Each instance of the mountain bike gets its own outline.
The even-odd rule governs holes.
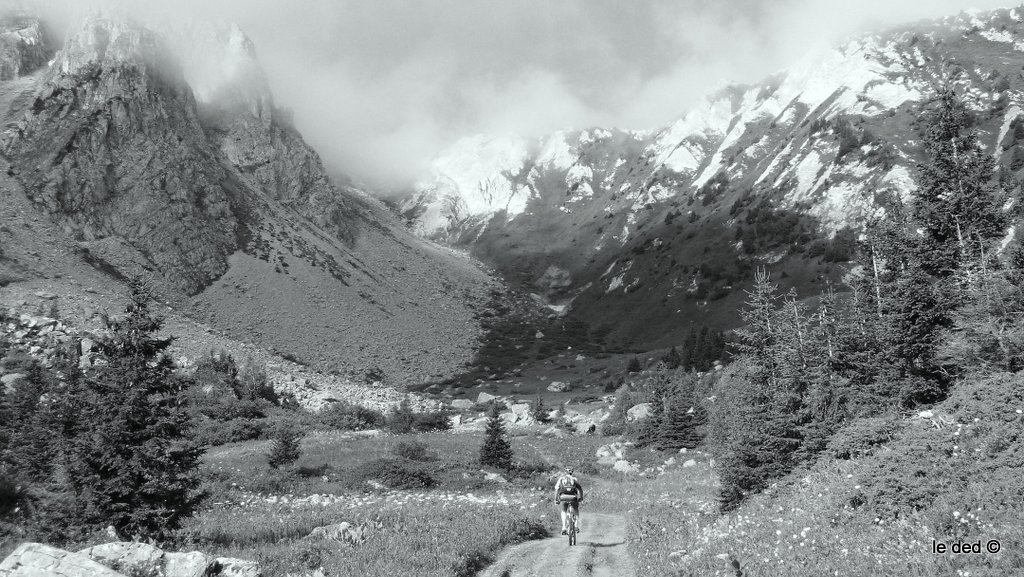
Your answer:
[[[578,514],[575,507],[570,506],[569,513],[569,521],[568,536],[569,546],[574,546],[576,543],[577,530],[578,518]]]

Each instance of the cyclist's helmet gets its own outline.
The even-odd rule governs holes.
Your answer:
[[[566,473],[570,475],[574,475],[574,471],[573,467],[566,467],[565,470]]]

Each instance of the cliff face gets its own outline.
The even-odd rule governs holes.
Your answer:
[[[49,66],[28,77],[0,85],[0,119],[10,123],[1,148],[20,195],[58,225],[90,264],[114,275],[141,274],[159,284],[158,291],[182,310],[238,339],[289,355],[322,370],[386,376],[401,383],[449,376],[471,358],[480,327],[474,317],[474,304],[485,299],[492,282],[472,261],[407,233],[384,206],[357,189],[333,185],[319,158],[275,105],[251,43],[235,26],[199,26],[162,36],[134,23],[93,17],[72,34]]]
[[[70,234],[86,242],[117,236],[138,250],[151,265],[185,293],[196,293],[227,269],[226,257],[236,248],[236,221],[223,183],[230,176],[218,163],[200,123],[195,101],[177,64],[155,34],[136,25],[94,17],[86,21],[58,53],[18,130],[3,145],[30,198],[63,225]]]

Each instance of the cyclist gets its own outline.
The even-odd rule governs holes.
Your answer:
[[[572,467],[566,467],[564,474],[560,476],[555,485],[556,498],[556,503],[559,504],[562,523],[562,535],[568,534],[568,516],[570,506],[577,519],[576,527],[576,531],[579,532],[579,506],[583,500],[583,489],[581,485],[574,475],[574,471]]]

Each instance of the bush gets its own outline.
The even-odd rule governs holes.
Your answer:
[[[427,412],[416,414],[414,416],[413,428],[418,432],[445,431],[451,429],[451,423],[448,412],[440,411],[438,412]]]
[[[428,473],[419,469],[406,466],[403,462],[387,459],[379,459],[365,464],[357,469],[357,478],[363,481],[374,480],[391,489],[415,489],[428,488],[433,486],[437,483]]]
[[[394,434],[407,434],[412,432],[415,424],[416,417],[412,410],[408,400],[403,400],[399,405],[392,409],[386,419],[387,429]]]
[[[260,439],[264,433],[264,424],[261,420],[247,419],[240,419],[224,422],[211,419],[202,419],[197,422],[193,430],[193,436],[198,443],[207,446],[217,446],[229,443]]]
[[[632,357],[627,366],[627,373],[637,373],[641,371],[643,367],[638,357]]]
[[[417,461],[425,461],[431,458],[428,453],[426,444],[418,441],[402,441],[393,446],[391,450],[392,454],[405,459]]]
[[[837,432],[827,444],[827,450],[833,457],[844,460],[872,455],[877,448],[891,441],[900,427],[899,421],[892,417],[876,417],[857,420]]]
[[[343,431],[352,431],[378,428],[384,425],[386,420],[383,414],[375,410],[345,402],[339,402],[331,405],[317,414],[317,420],[324,425],[333,429]]]

